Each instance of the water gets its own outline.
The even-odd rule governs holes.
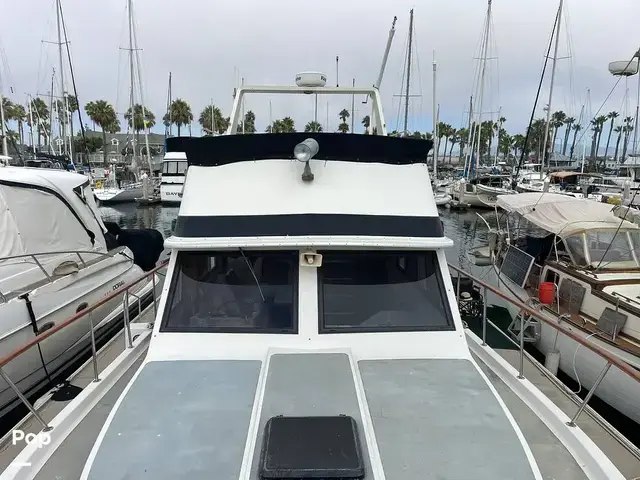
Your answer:
[[[489,211],[457,211],[446,209],[440,209],[440,215],[444,225],[445,235],[454,240],[455,246],[446,250],[446,257],[450,263],[468,272],[491,285],[497,286],[498,282],[492,268],[474,266],[467,257],[467,252],[473,247],[487,244],[487,225],[477,216],[480,214],[493,225],[496,221],[496,213]],[[104,220],[115,222],[123,228],[153,228],[159,230],[165,238],[171,236],[179,210],[179,206],[171,207],[158,205],[140,208],[135,204],[119,204],[112,207],[102,206],[100,210]],[[594,396],[590,402],[591,406],[636,445],[640,447],[640,426],[617,412]],[[504,301],[489,292],[488,297],[488,318],[501,327],[506,328],[510,320],[504,308]],[[496,348],[508,348],[512,346],[500,333],[487,326],[487,343]],[[577,390],[577,384],[570,378],[560,372],[559,378],[573,390]],[[470,327],[475,333],[480,334],[481,322],[469,322]],[[541,354],[530,347],[530,353],[543,361]],[[580,396],[586,395],[583,390]]]

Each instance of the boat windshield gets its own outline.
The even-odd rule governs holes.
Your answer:
[[[323,251],[323,264],[318,270],[318,287],[320,314],[320,333],[455,330],[441,275],[436,252],[389,252],[385,251],[365,252]]]
[[[184,175],[187,169],[188,165],[188,161],[172,161],[164,160],[163,163],[163,169],[162,173],[166,175]]]
[[[174,332],[266,333],[297,333],[297,306],[298,252],[278,252],[234,251],[230,252],[180,252],[178,258],[161,331]]]
[[[578,234],[565,237],[565,243],[572,256],[575,263],[580,266],[605,269],[635,269],[640,268],[640,264],[638,260],[638,250],[640,246],[640,230],[626,230],[622,229],[616,233],[616,230],[592,230]]]

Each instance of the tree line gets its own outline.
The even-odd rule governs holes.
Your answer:
[[[97,151],[107,143],[107,134],[114,134],[121,131],[120,121],[113,105],[105,100],[90,101],[83,108],[91,122],[101,130],[103,139],[87,139],[85,144],[79,136],[74,136],[74,117],[79,108],[76,96],[69,95],[48,105],[41,97],[31,99],[30,107],[11,102],[6,96],[2,98],[8,137],[18,143],[25,144],[25,125],[29,127],[33,142],[40,149],[52,141],[51,121],[62,121],[76,144],[74,150]],[[489,120],[481,122],[479,143],[480,159],[487,160],[495,153],[511,163],[517,162],[522,154],[542,158],[545,152],[544,139],[546,122],[544,118],[535,119],[524,133],[511,134],[505,129],[506,117],[499,117],[497,121]],[[620,113],[614,111],[593,118],[589,123],[590,131],[590,144],[589,167],[602,168],[607,158],[610,146],[614,146],[614,160],[625,159],[634,126],[634,117],[626,117],[619,121]],[[584,128],[575,119],[561,111],[552,113],[546,151],[555,152],[575,158],[578,133]],[[470,138],[468,127],[457,129],[446,123],[438,122],[438,157],[452,161],[454,147],[458,145],[457,154],[460,158],[465,156]],[[161,121],[165,127],[175,126],[180,137],[183,127],[192,125],[194,118],[191,107],[185,100],[179,98],[172,101]],[[150,132],[156,124],[156,115],[149,109],[137,103],[123,114],[129,130],[137,136],[144,131]],[[198,116],[198,122],[205,134],[222,134],[229,128],[230,117],[225,117],[220,108],[214,105],[207,105]],[[266,127],[265,132],[270,133],[296,132],[296,126],[293,118],[287,116],[276,120]],[[256,133],[255,114],[249,109],[237,126],[237,133]],[[348,121],[352,114],[346,109],[339,111],[337,132],[347,133],[351,130]],[[323,127],[318,121],[308,121],[303,128],[303,132],[323,132]],[[366,134],[377,132],[370,130],[370,118],[368,114],[360,120]],[[404,134],[416,138],[431,139],[431,133],[416,132]],[[7,129],[10,121],[16,122],[17,130]],[[472,124],[471,129],[477,134],[477,124]],[[107,162],[107,149],[104,148],[104,161]],[[402,132],[392,131],[389,135],[400,135]],[[597,154],[604,145],[604,155]],[[527,133],[529,137],[525,144]]]

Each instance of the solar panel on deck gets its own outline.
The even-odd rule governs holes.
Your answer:
[[[534,262],[534,257],[521,250],[514,246],[509,246],[504,258],[500,271],[503,274],[517,285],[523,288],[526,282],[527,277]]]
[[[322,417],[272,417],[266,424],[260,462],[260,479],[310,479],[319,478],[327,480],[338,479],[361,479],[364,475],[364,468],[355,420],[348,416]]]

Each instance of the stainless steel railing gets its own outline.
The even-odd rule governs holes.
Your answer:
[[[157,301],[155,289],[155,277],[164,275],[159,271],[167,267],[168,261],[167,259],[151,271],[147,272],[123,287],[109,294],[72,317],[44,332],[8,354],[0,358],[0,375],[7,383],[43,427],[44,431],[49,431],[53,428],[45,421],[4,370],[5,365],[56,333],[87,315],[89,316],[92,357],[94,376],[94,382],[100,382],[94,324],[93,321],[92,312],[112,299],[119,296],[123,296],[123,318],[126,342],[126,348],[133,348],[133,341],[130,328],[129,301],[129,296],[133,295],[138,300],[138,313],[142,314],[142,298],[138,295],[128,292],[133,287],[152,275],[152,299],[154,310],[154,319],[157,312]]]
[[[538,311],[523,303],[512,299],[496,288],[456,266],[449,264],[449,268],[461,276],[468,278],[483,289],[484,305],[482,323],[482,345],[486,346],[486,328],[488,324],[500,332],[515,345],[518,347],[520,353],[518,378],[524,379],[524,359],[525,355],[524,346],[524,313],[550,326],[598,355],[607,362],[593,386],[588,393],[579,409],[569,423],[570,426],[575,426],[575,421],[578,417],[606,375],[612,365],[640,383],[640,372],[630,365],[596,344],[588,341],[561,325],[547,318]],[[519,342],[516,342],[506,334],[496,325],[486,318],[486,305],[487,291],[519,308],[521,313],[520,320],[521,320]],[[460,296],[460,281],[458,281],[456,295],[459,302]]]

